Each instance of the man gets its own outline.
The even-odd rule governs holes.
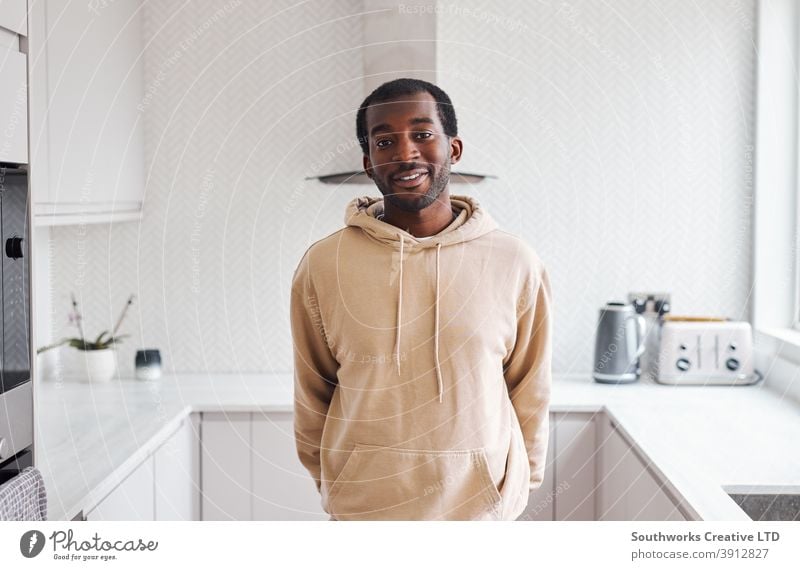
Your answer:
[[[364,168],[384,198],[360,197],[348,204],[344,228],[310,246],[295,271],[290,298],[295,370],[295,434],[299,458],[316,482],[324,508],[335,520],[514,520],[525,510],[530,491],[542,483],[548,437],[548,411],[551,383],[551,310],[549,277],[537,255],[519,238],[502,231],[474,197],[449,195],[450,166],[460,160],[463,146],[451,100],[438,86],[414,79],[400,79],[380,85],[362,104],[357,117],[357,136],[362,146]]]

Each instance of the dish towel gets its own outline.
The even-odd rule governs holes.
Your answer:
[[[0,486],[0,521],[47,521],[47,501],[44,480],[38,468],[34,467],[26,467],[15,477]]]

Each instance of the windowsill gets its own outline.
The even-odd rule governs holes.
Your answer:
[[[800,331],[790,328],[762,328],[756,330],[754,340],[756,347],[762,348],[775,356],[792,362],[796,364],[800,364]]]

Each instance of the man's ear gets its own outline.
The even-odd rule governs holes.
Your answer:
[[[462,155],[463,149],[463,142],[458,136],[450,137],[450,152],[451,164],[458,163]]]
[[[373,179],[373,175],[371,162],[368,155],[362,155],[362,160],[363,168],[367,176],[371,179]]]

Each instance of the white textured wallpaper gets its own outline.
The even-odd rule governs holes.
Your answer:
[[[468,15],[452,10],[439,20],[438,58],[444,66],[439,83],[451,96],[458,111],[467,153],[490,157],[502,178],[478,193],[507,230],[523,235],[533,244],[551,270],[556,308],[554,368],[562,373],[591,370],[597,311],[607,300],[624,299],[631,290],[668,291],[672,296],[674,314],[711,314],[747,320],[750,311],[755,71],[754,2],[720,0],[702,2],[621,0],[610,1],[513,2],[514,8],[499,12],[497,2],[468,2],[473,10]]]
[[[555,299],[555,372],[589,371],[597,309],[606,301],[639,289],[671,292],[675,312],[748,318],[751,281],[751,220],[755,60],[752,1],[662,2],[532,2],[520,1],[442,3],[438,23],[438,82],[453,98],[466,147],[462,170],[490,168],[499,180],[450,192],[476,195],[506,230],[526,237],[550,268]],[[138,297],[123,331],[133,335],[120,350],[121,371],[132,372],[135,348],[160,347],[168,369],[178,371],[241,372],[290,371],[292,367],[288,309],[289,285],[295,265],[309,244],[343,226],[344,206],[355,195],[380,193],[370,186],[339,188],[302,180],[306,175],[339,169],[353,156],[355,109],[362,99],[361,0],[293,2],[197,1],[187,4],[157,0],[145,4],[145,91],[140,108],[145,126],[147,188],[142,222],[52,229],[53,306],[67,314],[69,291],[81,292],[88,330],[109,327],[130,292]],[[70,332],[66,322],[55,322],[54,337]]]

